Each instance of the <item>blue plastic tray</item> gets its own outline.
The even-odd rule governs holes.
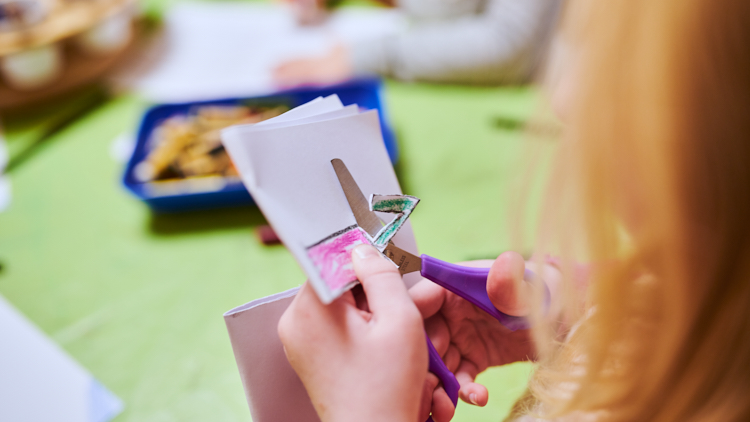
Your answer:
[[[382,99],[382,81],[378,79],[368,79],[348,82],[344,84],[326,87],[300,88],[259,97],[225,99],[184,103],[155,105],[146,111],[141,121],[133,154],[127,164],[122,182],[126,189],[145,202],[153,210],[160,213],[170,213],[194,210],[254,204],[253,200],[241,182],[231,182],[216,190],[204,192],[154,196],[146,185],[137,181],[133,175],[133,168],[147,156],[146,145],[151,136],[153,130],[169,117],[188,114],[192,107],[206,105],[262,104],[284,104],[292,108],[322,96],[337,94],[345,105],[356,104],[365,109],[378,109],[383,137],[392,164],[397,162],[398,154],[394,133],[388,121]]]

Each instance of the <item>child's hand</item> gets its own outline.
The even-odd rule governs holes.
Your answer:
[[[343,82],[352,76],[353,71],[348,50],[342,45],[337,45],[325,54],[321,56],[310,57],[306,57],[290,60],[281,64],[274,69],[273,74],[274,82],[281,87],[289,87],[312,84],[315,85],[325,85]]]
[[[321,24],[325,20],[327,13],[324,0],[281,0],[281,2],[289,5],[295,17],[298,24],[304,26]]]
[[[425,328],[437,351],[442,355],[448,369],[455,373],[461,386],[459,398],[468,403],[483,406],[488,402],[488,393],[485,387],[474,382],[477,375],[491,366],[496,366],[532,358],[535,352],[529,330],[510,331],[489,315],[466,300],[448,291],[428,280],[423,280],[410,289],[410,294],[425,319]],[[506,252],[493,261],[474,261],[463,265],[482,267],[491,266],[487,284],[488,294],[492,302],[500,311],[510,315],[523,316],[528,315],[531,295],[530,288],[523,279],[525,263],[521,255],[514,252]],[[432,398],[432,409],[446,407],[447,394],[439,387]]]
[[[349,292],[329,305],[323,305],[307,282],[279,321],[278,331],[289,362],[301,379],[322,421],[365,421],[369,420],[418,422],[419,407],[428,367],[428,359],[422,317],[409,296],[396,267],[372,246],[360,246],[352,253],[355,269],[367,297],[368,310],[358,309],[353,295]]]

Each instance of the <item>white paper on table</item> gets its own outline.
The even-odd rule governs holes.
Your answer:
[[[330,162],[336,157],[343,161],[367,198],[372,194],[400,194],[401,190],[383,142],[377,111],[373,110],[355,115],[297,124],[293,121],[282,127],[274,126],[265,131],[260,125],[246,125],[231,127],[222,131],[222,140],[245,185],[277,234],[305,272],[322,301],[329,304],[337,295],[326,289],[326,283],[308,255],[308,247],[345,228],[356,225],[356,221]],[[417,249],[411,225],[407,222],[392,240],[396,245],[416,255]],[[407,284],[413,284],[419,275],[406,280]],[[381,215],[382,220],[389,221],[393,215]]]
[[[272,79],[273,69],[286,60],[323,54],[338,43],[349,44],[395,34],[407,28],[407,20],[400,11],[370,8],[346,8],[335,11],[323,26],[301,27],[296,24],[290,9],[279,4],[268,4],[225,2],[193,2],[176,4],[165,13],[164,34],[160,40],[147,48],[132,63],[111,78],[116,88],[133,90],[148,100],[158,103],[192,101],[229,97],[248,97],[271,93],[278,90]]]
[[[75,422],[104,422],[111,419],[122,411],[122,402],[98,382],[91,375],[0,296],[0,380],[0,420],[18,422],[58,421]]]

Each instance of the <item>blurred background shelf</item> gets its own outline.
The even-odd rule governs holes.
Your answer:
[[[11,88],[7,84],[0,82],[0,114],[4,111],[16,111],[20,109],[32,107],[43,102],[53,102],[78,89],[99,81],[110,71],[126,60],[135,50],[134,43],[130,43],[125,49],[103,57],[87,55],[73,48],[66,48],[64,52],[66,63],[62,70],[58,80],[54,83],[37,89],[25,91]]]
[[[39,3],[44,9],[42,17],[39,21],[18,29],[6,31],[0,31],[0,56],[4,56],[21,51],[50,44],[81,33],[90,29],[108,18],[135,7],[136,0],[52,0],[44,1],[40,0]]]

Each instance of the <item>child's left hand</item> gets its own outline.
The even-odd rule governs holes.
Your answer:
[[[310,84],[319,85],[327,85],[342,82],[352,77],[353,71],[350,57],[347,48],[342,45],[337,45],[324,55],[312,57],[305,57],[291,60],[283,63],[274,69],[273,74],[274,82],[281,87],[291,87]]]
[[[364,310],[357,306],[354,296],[350,291],[329,305],[323,305],[308,283],[303,286],[279,322],[278,331],[289,362],[301,379],[322,421],[372,421],[417,422],[428,365],[428,358],[422,317],[410,297],[395,266],[372,246],[359,246],[352,254],[357,274],[366,294],[368,309]]]

